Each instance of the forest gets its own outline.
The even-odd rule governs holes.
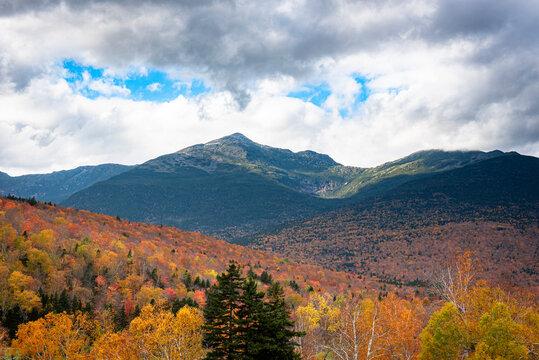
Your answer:
[[[461,252],[452,257],[421,287],[384,283],[360,275],[334,271],[224,242],[216,239],[170,227],[131,222],[124,219],[37,202],[0,198],[0,327],[1,357],[7,359],[348,359],[538,359],[539,318],[535,288],[490,282],[483,264],[471,252]]]

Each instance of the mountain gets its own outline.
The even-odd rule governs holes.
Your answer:
[[[19,197],[30,198],[34,197],[40,201],[59,203],[67,198],[74,193],[83,189],[97,182],[108,179],[125,171],[131,168],[131,166],[120,165],[116,164],[104,164],[96,166],[83,166],[71,170],[59,171],[48,174],[36,174],[11,177],[7,174],[0,172],[0,195],[6,195],[11,194]]]
[[[403,158],[394,161],[388,162],[373,168],[365,169],[350,181],[330,193],[331,197],[341,198],[352,197],[356,200],[364,199],[382,193],[412,180],[432,175],[432,174],[458,168],[478,162],[503,155],[504,153],[498,150],[489,152],[473,151],[456,151],[426,150],[417,152]]]
[[[434,270],[448,258],[461,251],[471,251],[481,260],[481,264],[494,279],[515,284],[539,286],[539,267],[536,261],[539,249],[539,159],[512,153],[503,155],[408,182],[377,196],[324,213],[304,221],[293,222],[244,240],[255,248],[274,252],[298,260],[308,259],[332,268],[351,271],[394,282],[417,283],[428,280]]]
[[[328,156],[311,151],[292,152],[255,143],[241,134],[237,133],[203,144],[195,145],[173,153],[156,158],[105,181],[97,183],[70,196],[62,205],[128,218],[132,220],[176,226],[188,230],[199,231],[224,238],[230,241],[288,221],[306,218],[388,190],[415,178],[462,166],[496,156],[502,153],[428,151],[414,154],[406,158],[371,169],[356,168],[340,165]]]
[[[177,152],[198,159],[208,159],[220,163],[224,163],[238,166],[272,180],[297,191],[314,195],[321,195],[343,185],[363,170],[357,168],[343,166],[337,163],[327,155],[321,154],[311,151],[302,151],[295,153],[286,149],[275,148],[255,143],[240,133],[237,133],[203,144],[193,146]]]
[[[97,183],[73,195],[61,204],[150,223],[173,225],[188,230],[195,230],[214,235],[245,234],[262,227],[277,224],[287,219],[309,216],[334,207],[338,201],[326,200],[298,190],[303,185],[300,179],[304,172],[322,172],[336,164],[328,156],[309,152],[294,153],[288,150],[277,149],[259,145],[238,134],[233,135],[202,145],[196,145],[171,154],[158,157],[106,181]]]

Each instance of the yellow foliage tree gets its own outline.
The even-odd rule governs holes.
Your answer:
[[[147,304],[142,310],[140,316],[134,319],[127,330],[120,334],[106,333],[95,343],[92,352],[93,358],[107,360],[133,360],[137,359],[150,360],[164,359],[171,360],[193,360],[202,359],[205,354],[202,344],[203,337],[201,327],[203,323],[202,315],[199,310],[187,306],[179,310],[175,315],[170,312]]]
[[[87,334],[90,324],[85,315],[74,316],[65,314],[53,314],[51,313],[38,320],[21,325],[17,333],[17,337],[12,344],[12,348],[24,358],[48,360],[57,359],[81,360],[86,358],[85,350],[89,344],[89,338]]]
[[[199,310],[187,306],[179,310],[175,316],[170,312],[158,309],[151,306],[146,306],[141,310],[141,315],[133,320],[129,328],[129,332],[132,342],[140,354],[146,359],[175,359],[190,360],[201,359],[204,354],[202,346],[202,333],[201,328],[203,323],[203,319]]]
[[[98,360],[135,360],[139,359],[134,348],[130,342],[127,331],[122,333],[106,333],[93,345],[92,349],[91,358]]]

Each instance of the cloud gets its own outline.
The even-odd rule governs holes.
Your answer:
[[[154,92],[159,91],[162,86],[162,84],[158,83],[152,83],[146,86],[147,90],[151,91],[149,92]]]
[[[525,0],[452,0],[276,1],[253,2],[223,1],[81,1],[24,0],[0,3],[0,107],[0,169],[16,173],[66,168],[87,163],[112,162],[133,163],[240,130],[258,142],[297,150],[311,149],[326,153],[347,164],[370,166],[425,148],[460,148],[516,150],[539,156],[539,24],[539,4]],[[88,68],[103,69],[103,77],[88,76],[74,84],[67,82],[58,65],[68,58]],[[148,76],[140,89],[114,80],[145,73],[161,75],[155,79]],[[169,97],[158,103],[159,85],[164,84]]]

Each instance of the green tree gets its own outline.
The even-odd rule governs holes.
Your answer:
[[[259,355],[265,343],[270,339],[266,339],[262,330],[264,325],[265,315],[264,293],[258,291],[256,282],[250,277],[245,284],[240,299],[240,305],[237,313],[238,327],[238,337],[242,350],[241,358],[246,360],[249,359],[262,359]]]
[[[480,325],[482,335],[472,359],[476,360],[501,359],[505,359],[509,360],[516,359],[528,359],[528,350],[525,345],[520,342],[522,330],[522,326],[514,321],[511,316],[506,305],[502,303],[495,304],[490,312],[481,316]]]
[[[290,314],[285,302],[283,289],[278,282],[274,283],[268,291],[267,296],[262,292],[258,291],[257,283],[251,277],[247,281],[242,277],[236,262],[231,262],[227,271],[217,276],[217,283],[209,289],[204,315],[206,323],[203,327],[205,334],[205,345],[211,349],[205,358],[210,360],[214,359],[269,360],[279,359],[286,360],[295,360],[300,359],[299,355],[295,352],[293,338],[303,334],[293,331],[294,324],[290,319]]]
[[[264,305],[264,308],[260,330],[263,339],[262,343],[258,344],[261,349],[254,359],[265,359],[300,360],[300,355],[294,351],[296,344],[293,340],[294,337],[304,335],[303,333],[294,331],[294,323],[290,318],[289,310],[284,299],[284,291],[279,282],[275,282],[268,290],[267,296],[268,300]]]
[[[420,357],[421,360],[431,360],[444,359],[448,360],[459,359],[462,350],[466,348],[465,343],[466,343],[462,328],[458,310],[452,303],[446,303],[444,307],[439,311],[432,315],[427,326],[422,332],[420,336],[421,340],[422,350]]]
[[[236,262],[230,262],[227,271],[217,276],[217,283],[210,288],[207,295],[207,303],[204,312],[205,323],[203,327],[204,333],[204,344],[211,349],[207,354],[206,359],[210,360],[215,359],[221,359],[232,360],[241,358],[242,348],[238,334],[238,323],[237,314],[239,307],[239,301],[244,284],[244,280],[241,276],[240,270]]]

